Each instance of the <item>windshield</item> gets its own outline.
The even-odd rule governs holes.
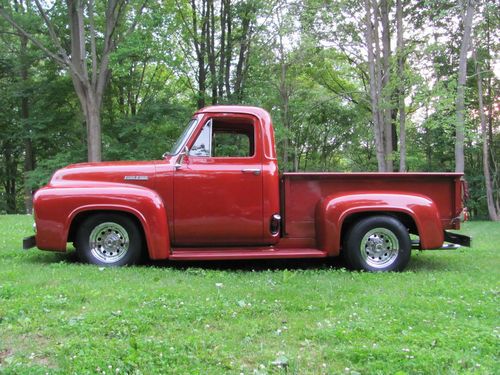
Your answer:
[[[194,118],[189,121],[189,122],[182,133],[180,137],[179,137],[169,153],[166,154],[170,155],[174,155],[178,154],[181,150],[182,146],[184,145],[186,141],[194,130],[197,124],[199,119],[198,118]]]

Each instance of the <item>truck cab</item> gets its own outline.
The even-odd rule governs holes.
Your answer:
[[[274,245],[279,239],[279,232],[271,228],[273,215],[279,215],[279,201],[277,197],[279,182],[277,162],[274,146],[274,137],[269,115],[263,111],[250,110],[245,107],[214,107],[196,114],[193,122],[184,139],[179,145],[173,158],[173,242],[173,246],[239,246]]]

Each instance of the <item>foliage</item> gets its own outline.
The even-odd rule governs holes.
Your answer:
[[[101,110],[103,160],[158,159],[172,144],[200,102],[256,105],[266,108],[273,116],[281,170],[376,171],[377,164],[370,99],[363,1],[280,0],[269,2],[248,0],[226,1],[198,0],[166,0],[145,6],[133,32],[123,39],[110,58],[110,77]],[[20,35],[0,17],[0,180],[0,212],[24,212],[24,191],[34,190],[45,183],[56,168],[71,163],[85,161],[87,150],[84,118],[69,75],[30,42],[22,49]],[[455,106],[458,60],[461,39],[460,22],[462,10],[457,2],[404,0],[405,49],[391,55],[390,67],[391,79],[386,85],[381,104],[398,118],[395,97],[404,88],[406,116],[407,171],[454,171]],[[498,94],[500,79],[493,72],[500,45],[498,13],[493,3],[478,1],[472,39],[482,73],[485,105],[487,109],[491,157],[490,166],[496,198],[500,195],[500,176],[498,172],[500,149]],[[468,204],[474,216],[483,217],[487,214],[481,152],[482,144],[478,115],[477,76],[469,59],[465,102],[466,108],[465,172],[471,188],[471,199]],[[33,2],[0,0],[0,5],[41,42],[50,43],[42,20]],[[65,4],[57,1],[47,14],[58,31],[64,30],[66,22]],[[143,2],[130,3],[131,15],[117,31],[122,36]],[[104,23],[104,3],[95,3],[96,26]],[[214,8],[213,18],[207,21],[208,34],[203,34],[201,23],[210,7]],[[33,147],[34,171],[26,167],[28,142]],[[404,78],[402,84],[397,75],[397,57],[404,57]],[[201,48],[202,37],[213,34],[214,40],[205,39],[205,55],[196,52],[196,45]],[[28,101],[29,117],[23,118],[21,108],[23,99]],[[396,166],[400,150],[396,147],[390,157]],[[196,30],[192,24],[193,3],[198,22]],[[202,73],[204,91],[200,93],[200,68]],[[69,37],[61,33],[63,42],[68,45]],[[390,29],[396,28],[392,11]],[[213,97],[213,82],[220,86]],[[23,67],[27,67],[27,77],[22,78]]]
[[[264,374],[297,373],[303,374],[332,373],[498,373],[498,276],[499,259],[495,245],[500,239],[499,223],[473,222],[465,224],[465,232],[474,237],[474,247],[453,252],[426,251],[413,253],[408,271],[401,273],[372,274],[346,271],[338,262],[311,261],[223,262],[201,264],[157,263],[135,267],[107,269],[76,263],[74,253],[63,254],[19,250],[21,238],[30,232],[32,220],[29,216],[0,216],[0,369],[2,373],[30,374],[103,373],[194,373],[217,374],[225,373]]]

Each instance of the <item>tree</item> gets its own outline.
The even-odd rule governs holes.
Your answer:
[[[405,99],[404,68],[404,50],[403,27],[403,9],[402,0],[396,0],[396,12],[397,34],[397,58],[398,74],[397,74],[399,83],[398,88],[398,101],[399,123],[399,140],[400,158],[399,171],[402,172],[406,171],[406,112],[404,99]]]
[[[68,69],[85,118],[87,133],[87,148],[89,161],[100,161],[102,157],[101,122],[100,114],[102,105],[103,97],[110,75],[109,63],[111,54],[116,48],[119,42],[135,28],[137,16],[124,34],[117,31],[120,22],[124,23],[127,12],[128,4],[127,0],[109,0],[106,4],[103,31],[99,32],[96,27],[95,18],[96,11],[93,0],[67,0],[67,25],[70,31],[70,44],[69,49],[65,48],[65,43],[55,24],[50,18],[49,12],[43,8],[39,0],[35,0],[36,7],[46,26],[50,41],[45,43],[31,33],[26,31],[7,11],[4,7],[0,7],[0,15],[4,18],[23,36],[28,39],[48,56],[63,67]],[[136,16],[140,14],[145,6],[144,2],[136,12]],[[102,45],[98,46],[99,35],[103,35]]]
[[[482,81],[482,77],[479,65],[477,59],[477,54],[475,50],[473,52],[475,71],[477,77],[478,99],[478,103],[481,127],[482,143],[482,157],[483,169],[485,184],[488,213],[491,220],[496,221],[500,220],[499,214],[496,209],[493,194],[493,190],[490,171],[489,158],[490,150],[489,152],[488,132],[484,107]]]
[[[252,43],[255,33],[258,3],[254,1],[243,1],[234,3],[229,0],[224,0],[217,2],[210,0],[190,0],[189,2],[176,0],[176,14],[180,19],[182,34],[179,45],[185,55],[194,57],[196,64],[189,64],[184,74],[189,77],[194,73],[196,80],[196,89],[193,89],[196,99],[198,108],[204,107],[208,101],[214,104],[224,102],[241,103],[244,98],[245,81],[247,77]]]
[[[379,79],[380,71],[378,68],[377,58],[374,52],[373,44],[375,39],[374,34],[378,32],[378,29],[374,30],[372,26],[372,5],[370,0],[365,0],[365,13],[366,21],[365,28],[368,59],[368,64],[370,83],[370,94],[372,115],[372,119],[374,130],[374,135],[378,165],[378,170],[381,172],[386,171],[386,166],[384,140],[384,136],[385,128],[381,117],[380,104],[381,80]],[[375,24],[379,23],[375,20]]]
[[[467,75],[467,54],[470,47],[472,24],[474,9],[474,0],[466,0],[466,8],[465,15],[463,19],[463,33],[460,51],[457,88],[456,103],[456,130],[455,153],[455,172],[464,172],[464,144],[465,122],[465,86]]]

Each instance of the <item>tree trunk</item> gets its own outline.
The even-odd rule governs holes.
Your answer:
[[[242,25],[242,34],[241,34],[239,54],[236,70],[236,75],[235,79],[234,92],[235,99],[240,103],[242,99],[242,86],[244,78],[245,66],[249,44],[250,36],[249,37],[250,31],[251,15],[252,17],[251,11],[247,9],[243,16]]]
[[[232,23],[231,4],[231,0],[222,0],[226,2],[225,3],[226,14],[227,28],[227,42],[225,50],[226,55],[225,60],[226,67],[225,68],[225,80],[226,96],[230,99],[231,93],[230,77],[230,73],[232,58],[232,46],[233,42],[232,37]]]
[[[90,97],[86,98],[85,103],[81,103],[85,108],[85,115],[87,132],[87,136],[88,158],[89,162],[96,162],[101,161],[102,149],[101,128],[100,109],[95,102],[95,97],[94,99],[90,93]]]
[[[198,61],[198,98],[197,102],[198,106],[198,109],[205,107],[206,75],[205,59],[206,49],[206,42],[207,26],[208,20],[206,6],[207,8],[206,0],[203,0],[202,7],[202,17],[201,34],[199,46],[199,52],[197,57]],[[196,34],[198,29],[194,28]],[[192,11],[195,12],[195,10]]]
[[[211,83],[211,89],[212,93],[211,102],[213,105],[218,103],[218,92],[216,68],[215,40],[215,29],[214,0],[208,0],[207,7],[207,41],[208,61],[210,73]]]
[[[288,141],[289,117],[289,91],[288,86],[286,81],[287,77],[287,66],[285,60],[283,47],[284,46],[280,45],[281,61],[280,87],[281,107],[281,116],[284,129],[283,148],[283,170],[284,172],[288,171],[288,147],[289,139]]]
[[[220,50],[219,67],[217,83],[218,89],[218,96],[223,99],[224,91],[224,77],[225,61],[226,55],[225,57],[226,29],[226,13],[225,0],[222,0],[220,6],[220,26],[221,30],[220,43]]]
[[[365,28],[368,57],[368,61],[370,84],[370,93],[372,116],[376,149],[376,153],[378,165],[378,171],[383,172],[386,170],[385,165],[383,135],[380,122],[378,101],[376,65],[373,49],[373,37],[372,20],[370,0],[365,0]]]
[[[393,148],[393,125],[391,103],[391,94],[384,91],[389,87],[390,75],[390,59],[391,55],[390,40],[389,9],[388,0],[381,0],[380,5],[381,10],[382,32],[382,45],[383,49],[382,54],[382,83],[380,97],[384,104],[382,114],[384,121],[384,148],[386,168],[387,172],[393,172],[393,158],[392,154]]]
[[[406,119],[405,102],[404,103],[405,95],[404,70],[404,56],[403,21],[403,11],[402,0],[397,0],[396,3],[397,36],[398,74],[399,87],[398,94],[399,130],[399,152],[400,156],[399,171],[404,173],[407,169],[406,164],[406,127],[405,123]]]
[[[21,97],[20,116],[25,132],[24,149],[25,156],[24,161],[24,195],[25,213],[32,213],[32,190],[28,182],[29,172],[33,171],[35,166],[35,159],[31,135],[31,127],[29,121],[29,100],[26,92],[24,89]],[[29,64],[27,56],[27,52],[28,38],[24,35],[20,34],[20,78],[23,84],[23,87],[27,87]],[[14,7],[17,13],[24,13],[22,1],[16,1]]]
[[[17,167],[17,158],[13,151],[13,148],[10,141],[6,140],[3,145],[4,161],[5,168],[4,173],[4,186],[6,198],[6,210],[8,214],[13,214],[17,213],[16,195]]]
[[[455,172],[464,172],[464,144],[465,122],[465,89],[467,70],[467,54],[469,49],[471,36],[472,21],[474,10],[474,0],[466,0],[466,13],[463,22],[463,34],[460,51],[457,89],[456,106],[456,130],[455,153]]]
[[[496,221],[500,220],[499,214],[496,209],[493,194],[493,190],[489,165],[489,151],[488,132],[486,118],[484,111],[482,80],[480,69],[475,51],[474,52],[475,71],[477,76],[478,94],[478,101],[480,117],[482,138],[483,145],[482,150],[483,151],[482,156],[483,171],[485,183],[487,204],[489,216],[492,221]]]
[[[32,134],[31,127],[29,121],[29,99],[24,92],[21,101],[21,119],[24,124],[25,133],[24,152],[25,150],[24,169],[24,200],[26,213],[32,213],[33,203],[32,189],[28,182],[29,173],[35,169],[35,158],[31,136]],[[25,52],[26,53],[27,39],[22,37],[21,46],[21,78],[25,85],[28,78],[28,69]]]

